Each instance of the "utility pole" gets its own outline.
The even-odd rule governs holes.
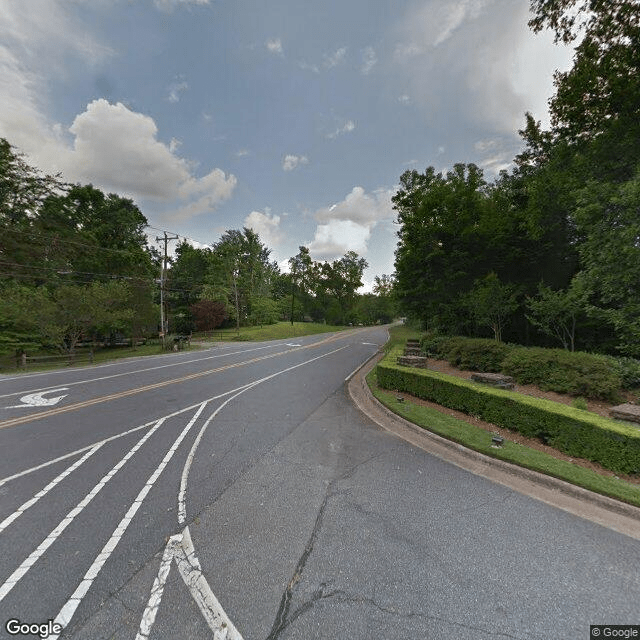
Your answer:
[[[165,230],[163,233],[163,237],[156,237],[156,241],[164,242],[164,254],[161,271],[160,286],[161,284],[160,296],[161,318],[161,335],[163,348],[166,346],[165,339],[168,328],[168,321],[166,317],[164,295],[166,277],[167,263],[168,259],[167,252],[167,247],[170,240],[178,239],[179,236],[175,235],[169,236]]]

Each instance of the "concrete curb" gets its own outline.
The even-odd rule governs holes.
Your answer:
[[[479,453],[424,429],[402,418],[377,401],[366,384],[365,377],[385,354],[378,351],[358,369],[347,382],[349,394],[355,405],[368,417],[383,428],[416,446],[438,457],[459,467],[584,518],[640,540],[640,508],[593,492],[552,477]]]

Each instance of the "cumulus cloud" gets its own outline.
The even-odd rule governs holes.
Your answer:
[[[300,156],[288,154],[284,158],[282,166],[284,171],[292,171],[298,167],[302,165],[306,165],[309,161],[306,156]]]
[[[151,117],[131,111],[121,103],[113,105],[101,98],[89,104],[84,112],[76,117],[69,130],[75,137],[72,153],[67,155],[65,173],[141,198],[167,202],[176,200],[181,201],[177,214],[178,218],[186,219],[215,208],[219,204],[230,197],[236,184],[236,178],[232,175],[227,176],[221,169],[215,169],[200,178],[193,176],[191,164],[175,155],[171,148],[157,139],[157,126]]]
[[[244,226],[251,229],[259,235],[261,240],[268,246],[272,247],[279,244],[282,238],[279,226],[280,224],[280,216],[271,214],[269,208],[265,208],[265,212],[253,211],[244,219]]]
[[[310,251],[315,258],[322,260],[331,260],[339,258],[348,251],[354,251],[361,255],[366,254],[367,244],[371,234],[371,229],[348,220],[336,220],[325,224],[321,224],[317,226],[314,239],[308,246]]]
[[[60,0],[33,0],[28,3],[22,2],[2,2],[0,33],[0,136],[8,139],[22,151],[33,156],[40,168],[56,173],[59,169],[58,160],[63,159],[67,152],[65,145],[65,129],[59,123],[51,122],[44,113],[44,107],[48,81],[62,71],[65,61],[69,58],[82,59],[86,64],[93,65],[112,55],[112,51],[91,34],[90,30],[73,15],[67,3]]]
[[[377,63],[378,59],[375,51],[373,47],[369,46],[362,50],[362,56],[363,62],[361,67],[361,71],[364,75],[368,75],[372,70]]]
[[[391,200],[393,194],[392,190],[381,189],[369,194],[360,186],[356,186],[342,201],[316,211],[314,217],[318,223],[313,240],[308,245],[311,252],[316,258],[332,260],[343,255],[348,251],[353,250],[360,254],[367,254],[367,245],[374,227],[382,221],[393,219],[394,215]]]
[[[274,39],[270,39],[265,43],[266,49],[271,53],[279,55],[283,55],[283,46],[280,38],[276,38]]]
[[[100,44],[70,11],[70,3],[59,0],[30,0],[30,3],[15,2],[3,3],[0,29],[0,134],[29,156],[29,162],[48,172],[62,172],[64,179],[75,182],[90,182],[106,190],[112,190],[136,199],[149,199],[171,207],[178,217],[187,218],[213,209],[231,195],[237,179],[217,168],[198,178],[194,165],[176,155],[180,142],[173,137],[168,145],[158,140],[158,131],[153,118],[133,111],[121,103],[111,104],[105,99],[92,101],[81,114],[77,114],[70,128],[51,121],[45,112],[48,77],[53,77],[70,55],[92,64],[111,54],[111,50]],[[175,6],[180,2],[165,2],[163,6]]]

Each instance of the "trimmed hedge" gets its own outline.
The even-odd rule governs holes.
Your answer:
[[[545,390],[598,399],[615,401],[623,382],[607,357],[580,352],[571,352],[560,349],[548,349],[536,347],[516,347],[511,350],[502,363],[502,372],[513,377],[520,384],[534,384]]]
[[[629,358],[617,358],[581,352],[571,352],[560,349],[548,349],[536,347],[526,347],[501,343],[488,339],[479,339],[456,336],[427,335],[421,340],[422,351],[432,357],[448,361],[452,366],[473,371],[503,373],[511,376],[520,384],[534,384],[545,390],[617,402],[619,389],[640,386],[640,361]]]
[[[480,418],[494,424],[540,440],[571,456],[591,460],[617,473],[630,474],[640,474],[640,430],[629,426],[564,405],[484,386],[433,371],[409,368],[394,364],[392,354],[381,361],[377,367],[378,384],[383,388],[401,391]]]

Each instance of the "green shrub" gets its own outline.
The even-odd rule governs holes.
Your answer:
[[[537,438],[571,456],[591,460],[617,473],[640,474],[640,430],[557,403],[483,386],[432,371],[421,369],[413,369],[394,364],[392,358],[386,357],[377,367],[378,384],[383,388],[406,392],[429,401],[476,416],[499,426],[519,432],[526,436]]]
[[[456,338],[438,334],[427,334],[422,337],[420,344],[422,351],[427,355],[439,359],[445,359],[445,355],[447,351],[449,343]]]
[[[534,384],[545,390],[602,400],[616,401],[621,384],[621,380],[606,356],[555,349],[513,347],[502,362],[502,372],[513,377],[520,384]]]
[[[626,389],[631,389],[640,387],[640,360],[628,357],[609,357],[608,359],[616,372],[619,376],[622,382],[622,387]]]
[[[500,372],[503,361],[512,348],[511,346],[491,339],[458,338],[450,342],[447,349],[446,358],[452,365],[462,369],[483,372]]]
[[[453,366],[463,369],[485,372],[500,372],[502,362],[512,346],[489,339],[478,339],[459,336],[427,335],[422,338],[421,347],[424,353],[436,358],[446,360]]]

